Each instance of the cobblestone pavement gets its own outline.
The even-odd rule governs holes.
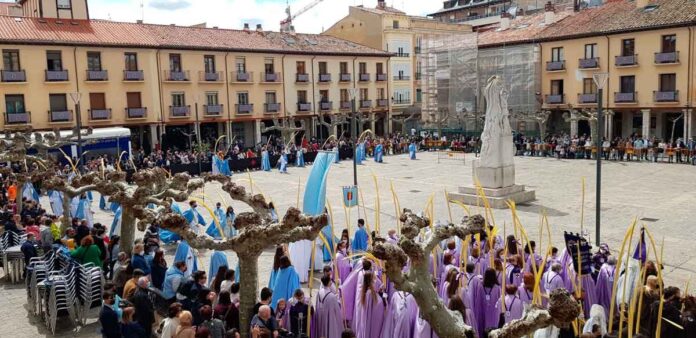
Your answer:
[[[683,287],[696,271],[696,253],[693,249],[696,238],[692,208],[696,199],[696,166],[646,163],[605,162],[603,166],[602,209],[602,241],[608,243],[613,250],[618,250],[626,230],[635,217],[651,230],[658,245],[664,240],[665,273],[667,284]],[[358,167],[358,180],[362,190],[367,218],[360,207],[360,217],[366,218],[371,227],[375,227],[376,195],[373,172],[379,187],[380,205],[379,221],[382,234],[396,226],[395,209],[390,188],[392,182],[401,207],[420,211],[424,208],[429,198],[434,195],[435,219],[448,220],[448,209],[444,199],[444,191],[455,191],[457,187],[471,185],[471,163],[474,157],[438,159],[437,153],[418,153],[418,160],[412,161],[405,156],[385,156],[385,163],[377,164],[370,160]],[[584,160],[560,160],[545,158],[517,157],[516,162],[516,182],[536,191],[537,201],[518,207],[518,214],[531,239],[539,240],[540,209],[546,211],[552,231],[552,238],[556,246],[561,246],[563,231],[580,232],[582,177],[586,180],[586,190],[584,214],[584,228],[594,240],[595,184],[595,162]],[[41,321],[26,311],[26,293],[22,285],[10,285],[4,278],[0,284],[0,326],[14,338],[51,336]],[[311,167],[290,169],[288,176],[276,172],[256,172],[249,174],[255,184],[255,193],[259,190],[273,200],[281,214],[289,207],[297,205],[299,185],[303,187]],[[328,180],[327,199],[331,205],[336,234],[346,227],[346,215],[341,203],[341,186],[353,184],[352,162],[344,161],[333,165]],[[210,183],[201,194],[212,209],[217,201],[232,205],[238,213],[249,209],[231,200],[221,190],[218,183]],[[93,320],[78,332],[66,322],[58,331],[56,337],[99,337],[95,311]],[[269,248],[260,259],[260,287],[267,284],[274,251]],[[507,231],[511,232],[510,212],[506,210],[494,210],[494,217],[499,226],[508,225]],[[112,214],[96,210],[95,221],[111,224]],[[465,214],[459,206],[452,205],[451,210],[454,220],[458,219]],[[241,174],[233,176],[248,188],[249,175]],[[209,252],[199,252],[199,257],[207,270]],[[352,232],[359,213],[355,208],[350,213]],[[166,247],[167,257],[171,261],[176,247]],[[230,266],[236,266],[236,256],[229,252]],[[477,207],[473,206],[470,211],[477,212]],[[542,248],[548,245],[544,239]],[[48,207],[45,197],[43,203]]]

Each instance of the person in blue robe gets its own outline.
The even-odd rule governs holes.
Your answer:
[[[187,269],[184,273],[184,277],[188,278],[193,272],[198,271],[197,258],[192,248],[188,244],[185,240],[178,243],[177,249],[175,253],[174,262],[186,262]]]
[[[99,208],[101,210],[107,210],[107,207],[106,200],[104,196],[105,195],[100,195]]]
[[[290,262],[290,259],[286,256],[282,256],[280,259],[280,268],[276,276],[273,288],[273,292],[271,304],[271,308],[276,309],[278,300],[283,299],[287,300],[292,298],[295,291],[301,287],[299,276]]]
[[[333,149],[334,153],[335,151],[335,156],[334,163],[340,163],[340,157],[338,145],[336,145]]]
[[[283,152],[280,157],[279,161],[278,162],[279,168],[279,172],[287,174],[287,167],[288,163],[287,154],[286,152]]]
[[[362,165],[362,151],[363,151],[361,142],[356,145],[355,153],[354,156],[355,156],[356,164],[358,165]]]
[[[304,152],[303,148],[299,147],[298,149],[297,147],[296,158],[296,166],[299,167],[304,167],[305,165],[304,156]]]
[[[226,211],[225,216],[226,222],[224,225],[224,230],[226,233],[228,239],[231,238],[235,237],[237,234],[237,230],[234,225],[234,221],[236,217],[233,207],[229,206]]]
[[[227,176],[231,176],[232,174],[229,167],[229,163],[224,157],[222,152],[220,152],[216,155],[212,155],[212,170],[213,174],[219,174]]]
[[[325,243],[322,245],[323,251],[323,262],[330,262],[333,258],[332,254],[332,250],[335,246],[335,244],[338,239],[334,237],[332,233],[331,224],[332,221],[329,217],[328,223],[321,231],[329,246],[328,248]],[[329,214],[327,209],[323,212],[328,215]]]
[[[50,201],[50,205],[54,215],[58,216],[62,215],[64,210],[62,204],[63,194],[58,191],[52,190],[48,192],[49,199]]]
[[[219,268],[222,266],[228,267],[229,269],[228,259],[225,253],[221,251],[216,251],[214,250],[211,256],[210,261],[208,275],[208,284],[210,284],[217,273]]]
[[[271,171],[270,159],[268,151],[267,151],[265,145],[262,149],[262,168],[260,168],[264,171]]]
[[[111,225],[109,236],[112,237],[115,235],[120,235],[122,212],[122,208],[119,207],[115,213],[114,218]]]
[[[222,208],[220,202],[218,202],[214,211],[214,213],[218,220],[220,228],[224,230],[227,223],[226,214]],[[216,239],[221,239],[222,237],[215,223],[215,220],[212,220],[208,226],[207,231],[206,229],[206,234]]]
[[[160,229],[159,234],[160,239],[164,244],[168,244],[181,240],[181,237],[177,234],[171,231],[163,229]],[[183,214],[179,205],[175,202],[173,202],[170,207],[171,211],[180,215],[184,215]]]
[[[269,202],[268,205],[270,211],[271,217],[272,222],[277,223],[279,220],[277,212],[274,206],[273,202]]]
[[[367,147],[367,140],[366,140],[362,143],[361,150],[361,161],[366,161],[367,159],[367,155],[366,151]]]
[[[184,212],[183,216],[187,221],[191,229],[193,229],[196,233],[200,234],[200,226],[206,226],[205,220],[201,214],[197,210],[197,202],[193,200],[189,202],[190,209]]]
[[[22,197],[35,202],[39,202],[39,195],[34,186],[31,182],[26,182],[24,185],[22,193]]]
[[[92,191],[87,191],[86,194],[87,200],[89,201],[90,205],[94,199],[93,196]]]
[[[383,161],[382,156],[383,158],[383,145],[380,143],[379,143],[375,146],[374,153],[374,161],[378,163],[382,163]]]
[[[365,223],[364,219],[358,219],[358,228],[355,233],[354,238],[351,244],[351,248],[354,253],[364,252],[367,251],[369,235],[365,229]]]
[[[89,201],[84,194],[80,199],[75,214],[74,218],[81,220],[86,220],[89,228],[91,229],[93,225],[93,217]]]
[[[417,143],[414,142],[410,143],[410,144],[408,148],[409,150],[409,155],[411,160],[415,160],[416,158],[416,153],[417,149],[416,144]]]
[[[119,203],[115,201],[112,201],[111,198],[109,198],[110,206],[109,206],[111,211],[115,213],[120,207]]]

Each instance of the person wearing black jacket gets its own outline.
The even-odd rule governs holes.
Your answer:
[[[680,313],[681,305],[680,290],[676,287],[667,287],[664,291],[664,301],[662,314],[662,318],[658,318],[659,308],[660,301],[655,301],[651,306],[651,332],[656,332],[658,320],[662,320],[661,327],[661,337],[678,338],[686,338],[682,329],[671,324],[670,322],[681,325],[682,321],[681,311]]]
[[[115,301],[113,292],[109,291],[105,291],[103,294],[103,305],[99,315],[99,320],[102,327],[101,332],[103,338],[121,338],[121,332],[117,314],[112,307]]]
[[[149,281],[147,277],[141,277],[138,281],[137,289],[133,296],[128,300],[132,303],[135,310],[134,320],[145,330],[146,337],[151,337],[153,324],[155,320],[154,313],[154,306],[151,300],[150,300],[148,288]]]

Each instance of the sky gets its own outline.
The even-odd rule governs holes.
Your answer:
[[[145,23],[191,25],[205,22],[210,27],[217,26],[224,28],[241,29],[244,23],[249,23],[253,29],[260,23],[265,30],[279,30],[279,22],[285,18],[286,1],[289,1],[293,13],[316,0],[125,0],[89,0],[90,18],[132,22],[144,18]],[[320,33],[348,14],[348,7],[355,5],[376,6],[377,0],[325,0],[294,20],[295,31],[305,33]],[[387,4],[413,15],[425,15],[436,11],[442,6],[443,0],[387,0]]]

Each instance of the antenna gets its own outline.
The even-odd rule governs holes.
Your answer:
[[[145,22],[144,21],[144,0],[141,0],[140,4],[141,14],[141,21]]]

